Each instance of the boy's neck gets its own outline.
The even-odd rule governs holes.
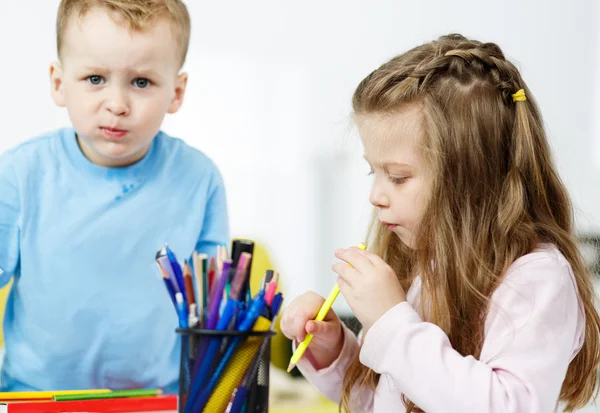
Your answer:
[[[83,155],[92,163],[98,166],[108,168],[124,168],[133,165],[143,159],[148,152],[150,145],[149,145],[134,153],[121,158],[111,158],[99,156],[93,149],[93,148],[86,144],[85,140],[80,139],[79,135],[76,133],[75,135],[78,147]]]

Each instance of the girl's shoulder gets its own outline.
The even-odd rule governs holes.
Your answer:
[[[570,270],[570,265],[564,256],[554,244],[544,243],[540,243],[533,251],[515,260],[508,270],[507,275],[522,269],[524,267],[529,268],[551,266],[557,266]]]
[[[566,288],[576,291],[576,281],[571,266],[565,257],[554,244],[541,243],[531,252],[522,256],[514,261],[505,274],[499,287],[495,294],[509,291],[515,288],[522,291],[530,289],[555,291]]]
[[[579,296],[576,278],[568,261],[556,246],[551,244],[539,244],[533,251],[515,260],[506,273],[497,289],[493,292],[490,311],[502,308],[525,320],[530,316],[551,307],[562,307],[565,311],[569,309],[582,313],[582,304]]]

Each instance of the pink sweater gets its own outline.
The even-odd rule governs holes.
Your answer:
[[[359,351],[361,363],[382,375],[375,392],[364,388],[357,398],[354,412],[397,413],[405,411],[400,394],[405,395],[427,413],[475,412],[480,413],[549,413],[558,411],[558,397],[568,366],[583,344],[585,319],[571,267],[561,253],[552,245],[541,245],[537,250],[516,260],[509,269],[503,282],[493,294],[489,313],[485,322],[485,338],[479,361],[471,356],[464,357],[453,349],[445,333],[435,325],[421,320],[418,298],[421,281],[417,278],[407,293],[407,302],[399,304],[383,315],[368,332],[360,350],[359,340],[349,329],[345,328],[345,341],[340,357],[328,367],[317,371],[304,356],[298,366],[304,376],[328,398],[336,402],[340,402],[342,378],[349,363]]]

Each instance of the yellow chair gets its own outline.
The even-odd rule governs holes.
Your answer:
[[[276,264],[271,260],[270,255],[265,246],[255,241],[254,252],[252,258],[252,268],[250,276],[250,287],[253,294],[260,290],[260,285],[261,281],[264,277],[266,271],[270,269],[279,272]],[[279,316],[274,327],[278,334],[272,338],[271,345],[271,361],[274,366],[283,370],[287,368],[288,363],[291,356],[291,345],[289,341],[281,332],[279,328]],[[282,291],[282,286],[285,282],[285,274],[281,274],[277,290],[278,292]]]
[[[0,289],[0,347],[4,346],[3,330],[2,325],[3,327],[3,322],[6,304],[10,290],[12,286],[12,279],[7,285]]]
[[[285,273],[280,272],[277,263],[273,262],[267,248],[262,244],[255,241],[254,251],[252,261],[252,268],[250,276],[250,287],[254,295],[260,288],[260,283],[264,276],[266,270],[270,269],[281,273],[281,276],[277,291],[282,291],[286,278]],[[314,399],[314,404],[298,403],[297,401],[283,406],[277,405],[270,406],[269,412],[278,413],[338,413],[339,409],[337,404],[329,401],[322,397]],[[285,372],[292,354],[292,348],[290,340],[285,337],[281,332],[279,326],[279,318],[278,316],[274,328],[278,334],[271,339],[271,365]],[[300,377],[295,380],[305,380]]]

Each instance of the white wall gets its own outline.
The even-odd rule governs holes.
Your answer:
[[[359,1],[355,0],[303,1],[212,2],[195,0],[188,1],[193,23],[193,35],[186,70],[191,74],[187,99],[181,112],[167,119],[163,129],[208,153],[219,165],[226,180],[233,234],[266,243],[283,277],[289,298],[311,287],[326,295],[335,280],[330,268],[334,248],[358,243],[364,235],[369,213],[367,167],[361,160],[361,150],[349,118],[351,93],[358,82],[379,64],[410,47],[452,31],[498,43],[518,65],[542,108],[561,172],[572,193],[578,209],[578,225],[582,231],[600,230],[600,128],[596,121],[600,94],[598,83],[599,10],[595,0],[477,1]],[[48,64],[54,57],[54,16],[58,0],[0,1],[0,97],[1,134],[0,152],[38,133],[68,124],[67,113],[54,107],[49,97]],[[345,311],[343,300],[339,300],[338,309]]]

